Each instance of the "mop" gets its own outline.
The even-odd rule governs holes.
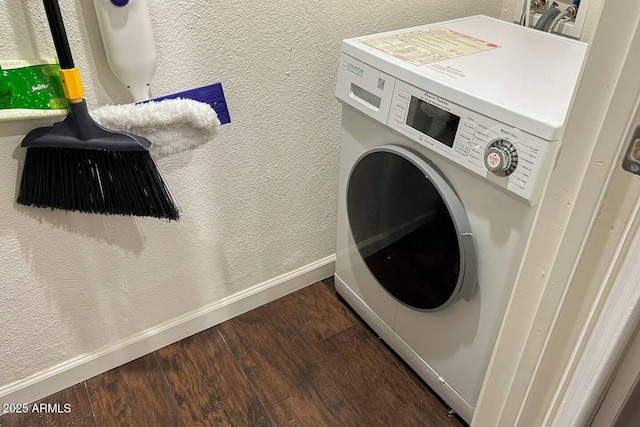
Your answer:
[[[189,150],[211,141],[217,134],[221,123],[230,122],[221,85],[218,83],[150,100],[150,85],[157,66],[157,54],[149,12],[146,0],[127,1],[93,0],[108,63],[114,74],[128,90],[136,104],[102,106],[92,110],[91,115],[98,123],[111,128],[144,136],[153,142],[150,151],[155,159]]]
[[[105,127],[143,136],[153,142],[149,150],[152,156],[157,159],[196,148],[212,140],[218,133],[220,122],[216,113],[208,104],[186,98],[176,98],[137,104],[109,105],[93,109],[90,113],[94,120]]]

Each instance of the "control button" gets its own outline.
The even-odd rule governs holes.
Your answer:
[[[397,111],[401,111],[403,112],[406,110],[407,106],[407,104],[398,100],[395,104],[395,107]]]
[[[468,120],[462,120],[462,129],[472,134],[475,132],[476,128],[476,124]]]
[[[470,151],[470,146],[468,145],[460,144],[456,144],[455,150],[459,153],[463,154],[464,155],[468,155]]]
[[[127,5],[129,2],[129,0],[111,0],[111,3],[118,7],[122,7]]]
[[[469,154],[472,144],[473,139],[470,135],[465,132],[460,131],[457,136],[454,142],[454,147],[456,151],[462,154],[467,155]]]
[[[485,157],[486,166],[490,171],[494,172],[499,171],[506,165],[508,165],[508,159],[499,149],[491,148],[487,153]]]
[[[406,92],[402,91],[399,91],[397,97],[398,100],[403,102],[408,103],[410,99],[410,95]]]
[[[466,132],[462,131],[460,131],[457,136],[457,139],[463,141],[468,144],[471,144],[473,140],[473,136],[470,134]]]
[[[399,111],[398,110],[394,111],[394,119],[399,122],[403,124],[404,120],[405,115],[403,111]]]
[[[518,154],[516,148],[508,140],[500,139],[495,139],[489,144],[484,153],[484,163],[486,168],[490,171],[499,176],[507,176],[513,173],[516,169],[518,162]]]

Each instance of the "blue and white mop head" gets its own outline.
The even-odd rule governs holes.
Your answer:
[[[218,134],[220,123],[217,113],[206,103],[184,98],[173,98],[159,101],[152,101],[140,104],[108,105],[93,109],[90,113],[94,120],[106,128],[122,131],[145,137],[151,141],[150,153],[156,159],[183,152],[200,146],[212,140]]]

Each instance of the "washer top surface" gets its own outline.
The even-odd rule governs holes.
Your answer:
[[[342,47],[343,52],[392,76],[470,109],[551,141],[560,138],[587,49],[586,43],[546,33],[485,16],[476,16],[450,21],[344,40]]]

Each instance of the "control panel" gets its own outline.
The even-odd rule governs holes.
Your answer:
[[[535,136],[460,106],[427,91],[421,90],[400,80],[396,80],[387,125],[425,147],[505,189],[525,199],[533,206],[538,202],[547,172],[551,168],[558,144]]]

